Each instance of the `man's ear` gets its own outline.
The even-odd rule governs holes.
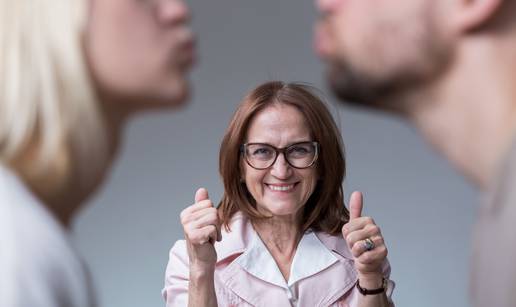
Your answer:
[[[458,0],[454,9],[456,9],[455,19],[455,23],[459,31],[463,33],[473,31],[488,23],[494,19],[506,0]]]

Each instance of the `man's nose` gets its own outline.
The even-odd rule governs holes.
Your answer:
[[[187,23],[191,20],[191,15],[190,10],[186,4],[183,0],[157,0],[158,2],[157,13],[160,23],[167,24],[176,24]]]

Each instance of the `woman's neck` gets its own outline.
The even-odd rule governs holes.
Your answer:
[[[300,228],[297,222],[297,218],[294,216],[274,216],[272,217],[253,222],[253,225],[255,230],[271,254],[278,264],[285,263],[290,264],[295,254],[299,242],[302,236]]]

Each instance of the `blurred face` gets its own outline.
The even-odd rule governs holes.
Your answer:
[[[316,163],[311,167],[303,169],[294,168],[287,163],[283,154],[279,154],[274,164],[267,169],[261,170],[255,169],[242,160],[243,176],[248,190],[256,202],[258,210],[268,215],[281,216],[294,215],[303,207],[316,187],[317,175]],[[247,132],[246,143],[264,143],[281,148],[300,142],[313,141],[304,116],[294,107],[281,104],[277,104],[268,107],[257,114],[251,123]]]
[[[186,100],[189,92],[186,76],[195,60],[195,44],[193,35],[188,24],[190,18],[188,8],[181,0],[90,0],[90,13],[85,35],[85,48],[92,75],[100,94],[112,101],[120,102],[128,107],[147,108],[162,105],[176,105]]]
[[[441,28],[444,23],[439,20],[447,1],[429,0],[403,0],[389,1],[367,0],[317,0],[317,5],[322,17],[317,25],[314,45],[317,53],[327,63],[329,83],[339,98],[346,101],[382,107],[394,107],[385,105],[387,98],[393,98],[436,77],[443,69],[450,56],[445,37]]]

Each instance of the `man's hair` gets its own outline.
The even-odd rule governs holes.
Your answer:
[[[241,179],[242,173],[242,157],[241,146],[244,142],[247,135],[247,131],[252,120],[259,112],[270,106],[281,104],[292,106],[299,110],[305,118],[313,140],[320,143],[320,152],[315,166],[319,179],[314,191],[303,208],[300,227],[304,230],[311,229],[315,231],[323,231],[330,234],[339,234],[344,223],[348,221],[350,215],[344,205],[343,198],[342,182],[345,175],[345,160],[341,135],[330,113],[324,103],[314,93],[314,89],[306,85],[295,83],[286,84],[278,81],[263,83],[253,90],[245,97],[233,116],[224,137],[220,148],[219,169],[224,185],[225,191],[218,208],[223,223],[229,230],[229,223],[232,217],[236,212],[241,211],[252,220],[264,218],[258,211],[254,200]]]

